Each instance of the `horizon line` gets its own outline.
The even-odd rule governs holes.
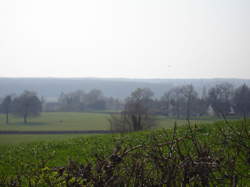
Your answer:
[[[37,77],[24,77],[6,76],[0,76],[0,79],[120,79],[137,80],[188,80],[186,79],[191,80],[208,79],[212,80],[213,79],[227,79],[244,80],[250,80],[250,78],[246,78],[228,77],[209,77],[191,78],[171,78],[159,78],[155,77],[149,78],[144,77],[140,78],[126,77],[59,77],[61,76],[55,77],[51,76]]]

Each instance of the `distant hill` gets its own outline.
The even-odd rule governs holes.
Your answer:
[[[176,86],[188,84],[192,84],[200,94],[205,86],[208,90],[212,86],[216,84],[224,82],[228,82],[232,84],[236,87],[244,83],[250,86],[250,80],[236,79],[140,79],[106,78],[0,78],[0,98],[8,94],[19,94],[25,90],[29,90],[37,92],[39,96],[43,96],[46,99],[57,98],[62,92],[66,93],[78,90],[88,91],[92,89],[101,89],[105,96],[110,96],[122,99],[126,97],[135,89],[139,87],[142,88],[146,87],[152,89],[154,92],[156,97],[159,97],[163,95],[163,93]]]

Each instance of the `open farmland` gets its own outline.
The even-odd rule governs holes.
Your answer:
[[[46,186],[66,186],[67,181],[70,185],[79,184],[86,184],[93,185],[99,182],[104,183],[108,176],[114,179],[111,184],[133,184],[137,182],[141,184],[165,184],[166,182],[180,186],[185,178],[185,172],[188,172],[186,177],[191,178],[186,183],[191,185],[206,186],[205,184],[220,186],[232,186],[235,182],[240,186],[249,186],[249,178],[248,147],[250,142],[249,131],[249,122],[243,123],[239,121],[228,124],[223,122],[212,124],[206,124],[195,126],[186,126],[180,127],[175,130],[171,129],[163,130],[144,131],[126,134],[98,135],[87,137],[80,137],[65,141],[56,141],[4,146],[0,146],[0,183],[9,185],[13,181],[17,184],[25,186],[29,184],[36,185],[42,184]],[[106,164],[112,164],[111,173],[107,173],[106,169],[110,167]],[[145,174],[139,178],[137,176],[141,171]],[[115,161],[116,157],[121,159]],[[232,180],[237,177],[237,181]],[[135,171],[132,169],[138,167]],[[101,166],[101,170],[97,169]],[[84,175],[80,175],[82,171]]]
[[[33,134],[0,134],[0,144],[4,145],[9,144],[25,143],[41,141],[56,141],[65,140],[81,136],[87,136],[87,134],[67,134],[68,131],[84,131],[105,130],[109,130],[110,127],[108,122],[109,114],[95,113],[78,113],[68,112],[54,113],[43,113],[38,117],[29,119],[29,123],[25,125],[22,121],[22,118],[18,118],[12,115],[10,119],[10,124],[6,125],[5,122],[5,116],[0,114],[0,131],[53,131],[62,131],[66,134]],[[185,120],[176,120],[168,118],[161,116],[157,116],[157,124],[156,128],[170,128],[174,126],[175,122],[179,125],[187,124]],[[201,120],[204,122],[209,122],[214,121],[211,119]],[[192,123],[198,123],[198,120],[193,120]]]
[[[62,131],[75,130],[107,130],[109,129],[109,125],[107,119],[110,116],[106,114],[92,113],[76,113],[70,112],[60,113],[56,113],[50,112],[52,113],[42,113],[40,117],[32,118],[28,119],[28,124],[24,124],[22,118],[18,118],[14,116],[11,116],[10,120],[10,124],[8,125],[5,124],[5,116],[1,114],[0,121],[0,130],[3,131],[11,130],[24,131],[54,131],[58,130]]]
[[[10,124],[5,124],[5,116],[0,114],[0,131],[54,131],[61,130],[59,131],[86,130],[109,130],[110,128],[109,121],[108,123],[109,114],[97,113],[91,113],[69,112],[52,112],[48,113],[42,113],[41,116],[34,118],[30,118],[27,125],[23,123],[22,118],[18,118],[12,115],[10,119]],[[163,116],[157,116],[157,127],[164,128],[174,127],[173,126],[175,122],[179,125],[182,125],[186,123],[186,120],[182,119],[183,120],[176,120],[172,118],[168,118]],[[215,120],[215,118],[207,118],[203,119],[192,120],[192,122],[210,122]]]
[[[78,137],[88,136],[95,135],[93,134],[89,134],[91,135],[85,134],[48,134],[50,135],[46,134],[41,135],[33,134],[1,134],[0,137],[0,145],[10,145],[24,143],[41,142],[45,142],[60,141],[67,140]]]

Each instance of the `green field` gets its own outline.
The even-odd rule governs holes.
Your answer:
[[[0,146],[3,145],[8,145],[24,143],[41,142],[49,142],[56,141],[69,140],[74,138],[79,137],[93,136],[95,134],[63,134],[45,135],[37,135],[25,134],[21,135],[19,134],[17,135],[0,135]]]
[[[0,131],[58,131],[81,130],[109,130],[109,124],[108,122],[109,114],[97,113],[82,113],[64,112],[58,113],[53,112],[49,113],[42,113],[41,116],[35,118],[31,118],[28,120],[28,124],[23,124],[22,119],[14,116],[10,116],[10,124],[5,124],[5,115],[0,115]],[[26,143],[42,141],[47,141],[58,140],[58,141],[70,139],[75,137],[84,136],[88,136],[85,134],[81,135],[77,134],[64,134],[62,135],[0,135],[0,145],[14,144],[21,143]],[[161,116],[157,116],[157,124],[156,128],[170,128],[174,126],[175,122],[180,126],[187,123],[185,120],[176,120],[168,118]],[[214,120],[208,119],[203,119],[202,122],[210,122]],[[200,123],[196,120],[193,120],[192,123]]]
[[[100,113],[80,113],[66,112],[56,113],[43,113],[38,117],[29,119],[29,123],[25,125],[22,121],[22,118],[18,118],[14,116],[10,116],[10,124],[5,124],[5,116],[0,114],[0,130],[3,131],[53,131],[84,130],[109,130],[109,125],[108,121],[109,115]],[[62,140],[70,139],[76,137],[81,137],[86,136],[86,134],[82,135],[76,134],[65,134],[61,135],[0,135],[0,144],[5,145],[9,144],[26,143],[41,141],[45,141]],[[185,120],[177,120],[161,116],[157,116],[157,124],[156,128],[169,128],[173,127],[176,122],[178,126],[180,126],[187,123]],[[200,121],[205,122],[210,122],[214,120],[208,119],[198,121],[193,119],[192,123],[199,123]]]
[[[18,118],[14,116],[10,116],[10,124],[6,125],[5,122],[5,117],[4,115],[0,115],[0,131],[9,130],[32,131],[52,131],[59,130],[63,131],[72,130],[107,130],[109,129],[109,125],[107,120],[109,116],[109,115],[105,114],[93,113],[75,113],[71,112],[57,113],[52,112],[50,113],[42,113],[39,117],[33,118],[28,119],[28,124],[24,124],[22,118]]]
[[[122,176],[126,176],[126,170],[134,167],[141,162],[148,165],[142,165],[139,167],[144,167],[143,172],[149,172],[151,176],[155,176],[152,180],[158,181],[162,180],[161,176],[167,176],[164,174],[171,170],[172,166],[178,165],[175,170],[177,179],[171,182],[181,182],[177,180],[182,178],[183,157],[188,160],[193,159],[192,163],[197,162],[201,159],[201,165],[204,159],[218,165],[211,170],[211,180],[218,177],[218,181],[212,181],[219,186],[230,186],[231,178],[237,173],[240,186],[244,186],[249,185],[249,180],[246,176],[250,175],[247,161],[248,155],[247,148],[250,144],[249,129],[249,121],[244,127],[241,122],[235,122],[231,121],[229,126],[223,122],[212,124],[203,124],[193,128],[192,133],[187,126],[180,126],[174,134],[173,129],[163,130],[158,130],[138,132],[127,134],[97,135],[71,138],[70,136],[60,137],[62,136],[55,137],[48,141],[21,144],[17,145],[0,145],[0,180],[14,180],[21,182],[24,186],[28,186],[28,181],[34,184],[42,184],[47,183],[47,187],[52,182],[59,182],[67,179],[67,173],[59,178],[52,168],[66,166],[70,168],[66,172],[70,172],[71,182],[74,182],[79,176],[74,174],[77,170],[73,172],[72,167],[77,169],[77,165],[70,165],[69,160],[73,160],[84,164],[91,163],[93,172],[93,178],[96,172],[97,163],[102,164],[109,163],[111,158],[110,154],[120,154],[125,150],[136,150],[131,152],[121,164],[116,166],[116,173]],[[165,172],[163,165],[155,166],[154,160],[168,163]],[[137,177],[131,179],[129,174],[134,171],[131,170],[128,175],[124,180],[133,184]],[[97,171],[105,173],[97,174],[98,179],[106,176],[106,171]],[[115,147],[120,147],[121,151],[117,153],[113,151]],[[182,141],[180,141],[182,137],[187,137]],[[95,180],[89,182],[94,185]],[[222,135],[221,132],[225,132],[226,136]],[[204,165],[204,168],[213,166]],[[222,179],[220,178],[225,176],[229,178]],[[151,171],[152,166],[157,167]],[[143,148],[133,149],[138,146]],[[194,180],[200,181],[199,177]],[[177,141],[181,142],[176,146]],[[45,136],[48,140],[49,136],[45,135]],[[61,185],[66,187],[65,183]],[[196,170],[195,167],[190,169]],[[222,127],[222,131],[218,130]],[[172,148],[175,151],[171,152]],[[172,146],[167,145],[170,143]],[[168,143],[164,146],[167,141]]]
[[[110,126],[108,122],[109,114],[97,113],[91,113],[69,112],[53,112],[49,113],[43,113],[39,116],[35,118],[30,118],[27,125],[23,123],[23,119],[15,116],[10,116],[10,123],[5,125],[5,115],[0,114],[0,131],[9,131],[13,130],[24,131],[54,131],[58,130],[62,131],[75,130],[109,130]],[[173,126],[176,121],[179,126],[187,122],[184,120],[177,120],[169,118],[162,116],[157,116],[157,127],[168,128]],[[194,122],[205,122],[214,121],[213,117],[208,119],[196,120],[191,120]]]

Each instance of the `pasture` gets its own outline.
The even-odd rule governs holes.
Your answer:
[[[108,121],[109,114],[99,113],[59,112],[52,112],[48,113],[42,113],[41,116],[34,118],[28,118],[28,124],[24,124],[22,118],[13,116],[10,116],[10,123],[5,125],[5,115],[0,115],[0,131],[72,131],[95,130],[109,130],[110,128]],[[42,141],[56,141],[67,140],[72,138],[86,136],[91,136],[84,134],[76,134],[48,135],[50,134],[42,135],[37,134],[31,135],[24,134],[22,135],[7,135],[0,134],[0,145],[23,143],[37,142]],[[162,116],[157,116],[157,124],[156,128],[170,128],[174,126],[175,121],[179,127],[187,122],[184,120],[177,120],[169,118]],[[206,119],[201,122],[210,122],[214,120],[209,119]],[[192,120],[192,123],[199,123],[200,121],[196,120]]]
[[[109,115],[105,114],[95,113],[81,113],[67,112],[61,113],[51,112],[49,113],[43,113],[39,116],[35,118],[30,118],[29,117],[27,125],[23,123],[23,119],[18,117],[12,116],[10,118],[10,124],[5,124],[5,117],[4,115],[0,115],[0,130],[3,131],[9,130],[28,131],[54,131],[59,130],[63,131],[74,130],[107,130],[109,129],[109,125],[107,120],[109,116]]]

